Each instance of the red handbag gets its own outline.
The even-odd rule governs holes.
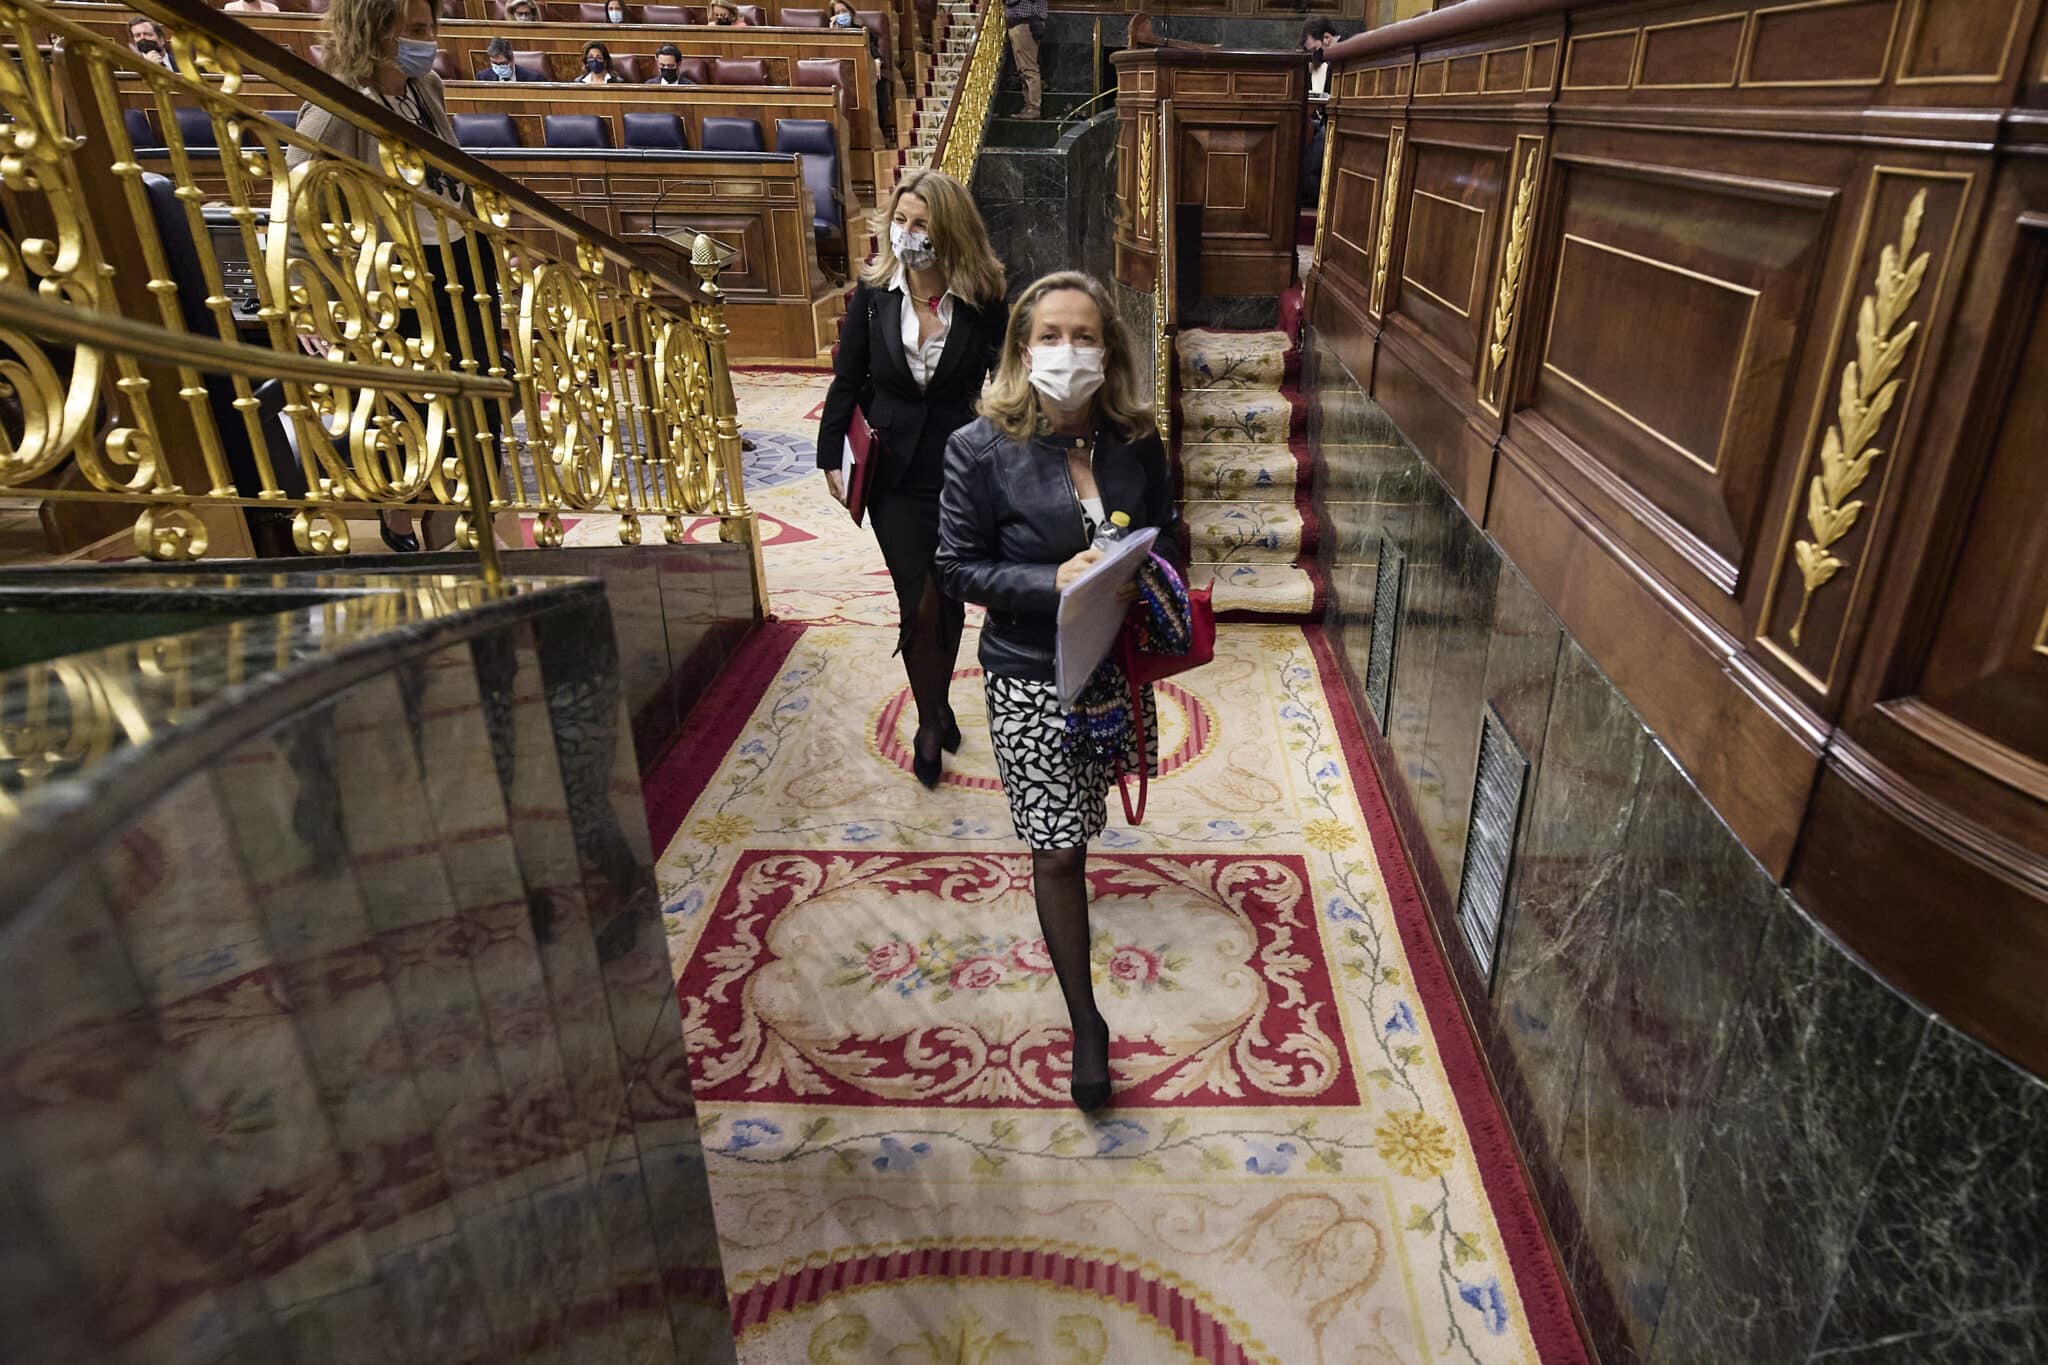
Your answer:
[[[1129,624],[1117,635],[1118,658],[1128,680],[1132,723],[1139,762],[1137,772],[1137,798],[1134,806],[1127,780],[1132,774],[1126,770],[1118,773],[1118,790],[1128,824],[1135,826],[1142,823],[1149,793],[1149,776],[1145,759],[1147,739],[1141,689],[1148,684],[1198,667],[1213,661],[1216,624],[1212,599],[1213,581],[1209,587],[1199,589],[1189,588],[1189,649],[1183,654],[1167,654],[1137,650]]]

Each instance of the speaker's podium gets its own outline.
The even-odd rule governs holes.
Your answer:
[[[1163,188],[1180,211],[1176,218],[1181,287],[1194,286],[1200,294],[1274,297],[1295,280],[1295,236],[1308,81],[1307,64],[1300,52],[1261,52],[1176,45],[1132,48],[1113,54],[1119,121],[1118,211],[1115,244],[1117,277],[1130,288],[1150,292],[1158,273],[1156,240],[1162,136],[1173,141],[1166,160],[1175,183]],[[1199,275],[1187,268],[1199,261]]]

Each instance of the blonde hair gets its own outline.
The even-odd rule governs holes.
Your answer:
[[[1104,348],[1104,380],[1094,396],[1094,410],[1104,422],[1119,429],[1127,439],[1136,440],[1154,429],[1153,408],[1138,397],[1131,336],[1103,285],[1086,273],[1067,271],[1043,276],[1027,287],[1012,306],[996,374],[980,400],[979,411],[1011,439],[1026,439],[1036,432],[1040,418],[1036,393],[1029,379],[1028,351],[1036,307],[1050,293],[1071,290],[1087,294],[1099,311]]]
[[[930,213],[931,236],[939,269],[950,291],[983,307],[1001,300],[1005,286],[1005,269],[988,241],[985,227],[970,194],[958,181],[940,170],[911,170],[898,183],[882,214],[883,225],[875,260],[862,272],[862,279],[871,286],[886,288],[892,283],[899,265],[887,228],[902,197],[913,194],[924,200]]]
[[[332,0],[324,18],[322,68],[335,79],[353,87],[367,87],[373,83],[378,65],[391,57],[395,49],[395,36],[411,0]]]

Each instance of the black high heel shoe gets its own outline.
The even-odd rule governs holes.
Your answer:
[[[416,534],[406,533],[395,533],[380,515],[378,523],[381,538],[388,548],[399,553],[417,553],[420,549],[420,542]]]
[[[1073,1030],[1073,1059],[1070,1063],[1070,1095],[1077,1108],[1085,1114],[1092,1114],[1103,1108],[1112,1096],[1112,1081],[1109,1068],[1110,1031],[1106,1020],[1097,1012],[1095,1016],[1096,1028],[1088,1034],[1088,1050],[1099,1055],[1101,1070],[1100,1079],[1081,1080],[1078,1062],[1083,1046],[1083,1032],[1078,1029]]]
[[[962,736],[957,723],[957,719],[949,706],[946,722],[941,734],[941,748],[948,753],[957,754],[962,742]]]
[[[920,729],[913,742],[913,772],[919,782],[928,790],[935,790],[939,784],[943,773],[943,760],[937,751],[928,758],[924,755],[921,742],[927,731]]]

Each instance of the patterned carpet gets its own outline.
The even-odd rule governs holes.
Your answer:
[[[1116,1101],[1091,1122],[1067,1103],[1065,1017],[1032,912],[1028,861],[1010,829],[983,717],[971,622],[954,690],[965,741],[939,792],[927,794],[910,775],[908,697],[892,648],[894,601],[871,539],[850,525],[812,476],[757,492],[777,531],[765,551],[777,615],[719,680],[649,790],[667,915],[741,1356],[747,1362],[1503,1362],[1582,1359],[1559,1284],[1508,1151],[1330,657],[1318,637],[1284,625],[1234,625],[1220,634],[1216,663],[1160,689],[1164,768],[1142,829],[1115,820],[1090,859],[1099,999],[1115,1031]],[[783,375],[745,376],[740,407],[749,431],[805,436],[823,376],[806,407]]]

